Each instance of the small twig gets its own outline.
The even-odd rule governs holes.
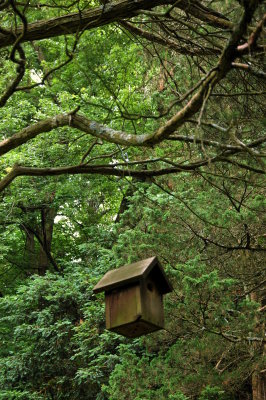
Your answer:
[[[86,151],[81,160],[80,164],[83,164],[88,155],[90,154],[93,149],[96,145],[100,144],[97,138],[91,145],[87,151]]]
[[[19,10],[16,6],[13,0],[10,0],[9,2],[15,14],[19,16],[23,23],[22,30],[18,38],[13,32],[13,36],[17,38],[16,39],[11,51],[10,56],[10,60],[16,64],[17,64],[17,74],[0,99],[0,107],[3,107],[11,96],[12,96],[16,89],[19,84],[23,78],[25,73],[26,56],[24,51],[20,44],[23,40],[27,31],[27,20],[23,14]],[[20,53],[19,54],[20,58],[16,58],[16,52]]]
[[[263,29],[263,27],[266,21],[266,14],[264,14],[263,18],[262,18],[249,37],[247,42],[237,47],[237,50],[241,56],[242,55],[248,53],[252,50],[254,50],[257,46],[257,41]]]

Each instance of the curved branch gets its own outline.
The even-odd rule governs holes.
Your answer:
[[[112,164],[101,164],[95,165],[81,164],[72,166],[68,166],[51,168],[42,168],[26,167],[15,164],[11,171],[0,181],[0,192],[10,185],[14,179],[20,176],[56,176],[70,174],[70,175],[85,174],[97,174],[111,176],[123,177],[127,176],[142,179],[182,172],[191,172],[197,170],[201,167],[218,162],[235,164],[241,168],[249,170],[261,174],[265,174],[265,171],[232,161],[228,156],[235,154],[236,150],[232,150],[224,153],[228,153],[226,158],[225,154],[201,160],[188,164],[176,163],[164,158],[152,159],[129,162]],[[145,167],[149,164],[155,163],[159,161],[171,165],[171,167],[156,169],[149,169],[145,168],[141,170],[128,168],[135,165],[138,166],[145,164]]]
[[[23,14],[19,10],[16,6],[13,0],[9,2],[15,14],[19,16],[22,21],[23,25],[19,34],[15,35],[12,31],[12,36],[14,39],[14,44],[10,54],[10,60],[16,64],[17,64],[17,74],[13,80],[8,86],[4,94],[0,98],[0,107],[3,107],[15,91],[17,87],[23,78],[25,73],[25,69],[26,59],[25,52],[21,46],[21,42],[23,41],[25,36],[27,32],[27,20]],[[19,54],[20,58],[16,58],[16,52],[20,53]]]
[[[170,136],[167,140],[173,141],[177,141],[191,143],[203,144],[207,146],[211,146],[227,150],[239,152],[243,149],[243,145],[244,144],[237,146],[234,145],[221,143],[216,141],[200,138],[193,136],[175,135],[177,136]],[[262,137],[252,142],[244,145],[248,149],[256,147],[265,142],[266,142],[266,137]]]
[[[34,138],[42,133],[49,132],[59,127],[67,126],[71,126],[98,138],[100,138],[112,143],[127,145],[141,146],[145,145],[148,140],[152,138],[153,134],[147,134],[139,135],[129,134],[122,131],[118,131],[96,122],[90,120],[84,116],[72,113],[66,114],[61,114],[36,123],[24,129],[7,139],[0,142],[0,156]]]
[[[28,127],[23,129],[9,138],[0,142],[0,156],[5,154],[11,150],[16,148],[43,133],[52,131],[54,129],[65,126],[70,126],[78,129],[88,134],[112,143],[130,146],[150,146],[163,140],[162,138],[154,140],[154,133],[137,135],[115,130],[106,126],[90,120],[84,116],[71,112],[68,114],[61,114],[36,123]],[[238,146],[227,145],[214,141],[179,135],[169,136],[168,140],[176,141],[200,143],[229,150],[239,152],[242,148]],[[252,148],[257,146],[265,142],[265,137],[262,137],[246,145],[247,147]],[[192,122],[191,121],[183,121],[185,122]]]
[[[241,245],[235,246],[228,245],[219,243],[207,237],[202,236],[201,234],[196,231],[195,230],[193,227],[186,222],[186,224],[193,233],[200,239],[205,243],[208,243],[213,245],[217,247],[225,249],[227,251],[234,251],[239,250],[255,252],[265,252],[266,250],[266,248],[263,248],[259,246],[257,247],[252,247],[248,244],[247,244],[244,246]]]
[[[257,69],[248,64],[243,63],[239,63],[233,62],[232,65],[232,67],[237,69],[241,69],[248,72],[253,75],[258,77],[259,78],[266,79],[266,74],[264,71],[260,70]]]
[[[11,137],[0,142],[0,156],[12,150],[34,138],[40,134],[46,132],[48,132],[56,128],[61,126],[65,126],[69,124],[70,115],[66,114],[62,114],[39,122],[23,129],[19,132],[11,136]]]
[[[71,34],[79,30],[87,30],[108,24],[112,22],[118,21],[124,18],[130,18],[134,17],[136,11],[151,9],[160,5],[173,5],[178,8],[200,20],[212,26],[227,29],[232,29],[232,23],[225,17],[221,14],[213,10],[202,5],[200,1],[196,0],[180,0],[177,2],[173,0],[121,0],[116,2],[108,3],[103,6],[97,7],[77,13],[72,13],[59,17],[46,20],[42,20],[29,24],[27,32],[22,41],[30,41],[44,39],[62,35]],[[14,41],[13,35],[0,33],[0,48],[11,45]],[[20,26],[16,33],[19,35],[22,29]]]
[[[136,11],[140,9],[149,9],[161,5],[165,5],[174,3],[173,0],[122,0],[113,3],[109,3],[104,6],[97,7],[77,13],[69,13],[63,16],[44,20],[37,21],[28,25],[27,32],[22,41],[32,41],[70,34],[76,33],[77,31],[88,30],[108,24],[112,22],[118,21],[122,18],[130,18],[134,16]],[[12,34],[6,34],[0,33],[0,48],[6,47],[10,45],[14,42],[14,38]],[[15,34],[20,35],[23,27],[18,27]]]
[[[266,22],[266,12],[263,17],[259,22],[249,37],[247,42],[243,44],[238,46],[237,49],[240,55],[248,54],[249,52],[254,50],[258,47],[259,50],[263,50],[263,47],[259,47],[257,44],[257,42],[261,33]]]
[[[185,46],[169,38],[166,38],[157,34],[158,33],[151,32],[141,29],[130,23],[122,20],[119,24],[120,25],[133,34],[142,37],[147,40],[153,43],[157,43],[167,47],[173,50],[178,53],[182,54],[186,54],[194,56],[197,55],[211,55],[216,54],[214,55],[220,54],[220,50],[213,48],[201,48],[197,49],[190,46]]]
[[[94,174],[109,175],[121,177],[130,176],[130,177],[143,178],[155,176],[159,176],[182,171],[187,170],[193,170],[197,167],[193,166],[188,166],[172,167],[166,168],[159,170],[142,170],[120,169],[116,168],[116,165],[84,165],[70,166],[54,168],[36,168],[26,167],[15,165],[12,169],[0,182],[0,192],[10,185],[14,179],[20,176],[55,176],[69,174],[73,175],[80,174]]]
[[[187,13],[192,15],[196,18],[210,25],[210,26],[217,27],[225,29],[232,29],[233,25],[231,21],[228,20],[225,16],[218,12],[214,10],[203,5],[200,1],[196,0],[192,1],[183,0],[179,0],[175,2],[175,7],[180,9]]]

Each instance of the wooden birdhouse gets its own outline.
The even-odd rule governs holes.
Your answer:
[[[172,287],[166,276],[164,271],[156,256],[132,264],[126,265],[118,269],[108,271],[93,289],[94,293],[105,292],[106,320],[106,328],[122,335],[133,338],[158,330],[163,329],[164,325],[163,295],[172,291]]]

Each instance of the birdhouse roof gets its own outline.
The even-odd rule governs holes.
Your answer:
[[[129,284],[134,283],[146,278],[152,271],[154,278],[158,283],[159,288],[162,294],[164,294],[172,291],[172,286],[168,280],[166,275],[157,257],[152,257],[147,259],[139,261],[135,263],[126,265],[114,270],[112,270],[106,273],[93,289],[94,293],[97,293],[103,291],[108,291]]]

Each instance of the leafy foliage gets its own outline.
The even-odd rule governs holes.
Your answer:
[[[47,0],[43,3],[34,0],[30,2],[5,1],[1,3],[0,52],[0,133],[0,235],[0,400],[86,400],[251,400],[261,400],[265,384],[263,376],[265,285],[263,217],[265,207],[263,149],[265,124],[264,111],[264,86],[262,29],[263,25],[262,3],[256,0],[248,2],[227,1],[153,2],[154,8],[146,0],[105,3],[85,0],[58,2]],[[129,340],[105,330],[104,297],[92,294],[93,285],[109,270],[157,254],[175,290],[165,298],[165,330],[137,339]],[[78,16],[79,25],[74,32],[73,21]],[[38,28],[42,23],[47,24],[41,33]],[[85,23],[88,12],[92,19]],[[111,14],[117,6],[119,13]]]

